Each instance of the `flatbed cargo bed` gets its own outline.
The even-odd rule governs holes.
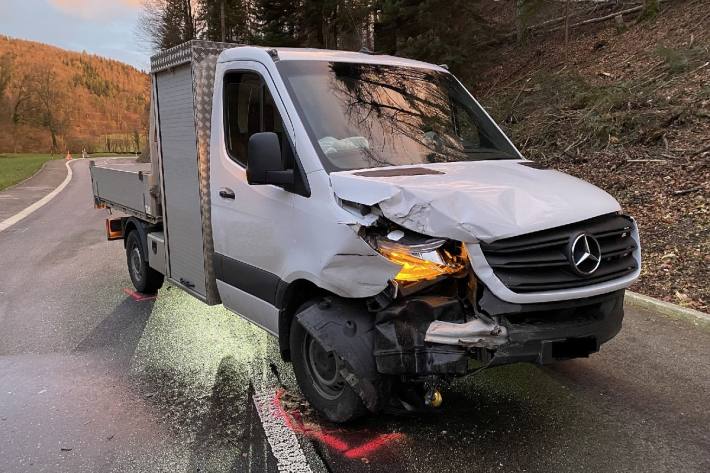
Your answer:
[[[159,223],[162,218],[157,197],[157,187],[153,190],[157,183],[157,179],[152,174],[152,168],[150,163],[139,163],[134,160],[128,161],[123,161],[91,165],[91,178],[95,204],[120,211],[129,215],[133,215],[151,223]]]

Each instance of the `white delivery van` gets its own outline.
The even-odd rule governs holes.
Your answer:
[[[152,57],[151,163],[91,166],[94,203],[126,214],[106,220],[109,239],[124,239],[130,275],[138,291],[155,292],[165,279],[208,304],[221,304],[277,337],[283,358],[291,361],[303,395],[329,420],[341,422],[388,408],[428,409],[441,403],[439,388],[453,378],[484,368],[518,362],[544,363],[590,355],[619,332],[622,323],[624,290],[640,273],[640,249],[637,227],[610,195],[583,181],[525,160],[475,99],[445,68],[416,61],[365,53],[301,49],[272,49],[193,41]]]

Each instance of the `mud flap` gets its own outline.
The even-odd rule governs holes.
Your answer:
[[[373,353],[374,347],[374,316],[367,311],[362,304],[331,298],[326,298],[297,314],[297,319],[311,336],[320,342],[324,349],[335,352],[341,362],[341,374],[345,380],[359,395],[367,409],[373,412],[380,411],[387,401],[385,389],[386,380],[378,373]]]

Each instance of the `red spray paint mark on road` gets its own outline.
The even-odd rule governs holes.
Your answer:
[[[123,292],[133,299],[133,300],[138,302],[151,301],[155,300],[157,298],[157,294],[146,294],[140,293],[128,288],[123,288]]]
[[[281,403],[281,398],[284,392],[281,388],[275,394],[272,401],[272,405],[276,415],[281,418],[289,429],[293,431],[325,444],[332,449],[341,453],[346,457],[352,459],[362,458],[379,450],[392,442],[399,440],[405,436],[400,433],[394,433],[380,434],[373,439],[354,447],[344,440],[333,434],[325,432],[322,428],[316,425],[306,424],[301,417],[300,412],[296,410],[288,412],[284,409]]]
[[[389,433],[387,434],[381,434],[374,439],[354,448],[348,450],[344,452],[345,456],[349,458],[359,458],[366,457],[390,443],[390,442],[395,441],[404,436],[400,433]]]

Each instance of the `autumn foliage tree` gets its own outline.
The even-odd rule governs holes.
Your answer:
[[[147,130],[148,78],[146,74],[119,62],[84,53],[74,53],[38,43],[0,36],[0,152],[77,152],[84,148],[90,151],[105,151],[106,136],[110,136],[113,147],[122,152],[138,150],[135,135],[144,141]]]
[[[39,126],[43,127],[49,132],[51,139],[51,153],[59,152],[59,146],[58,137],[63,134],[70,123],[70,119],[71,111],[64,106],[67,102],[65,92],[62,88],[62,84],[57,79],[57,75],[52,69],[37,68],[33,73],[30,85],[30,90],[31,96],[34,101],[34,107],[36,111],[34,115],[36,122]]]

